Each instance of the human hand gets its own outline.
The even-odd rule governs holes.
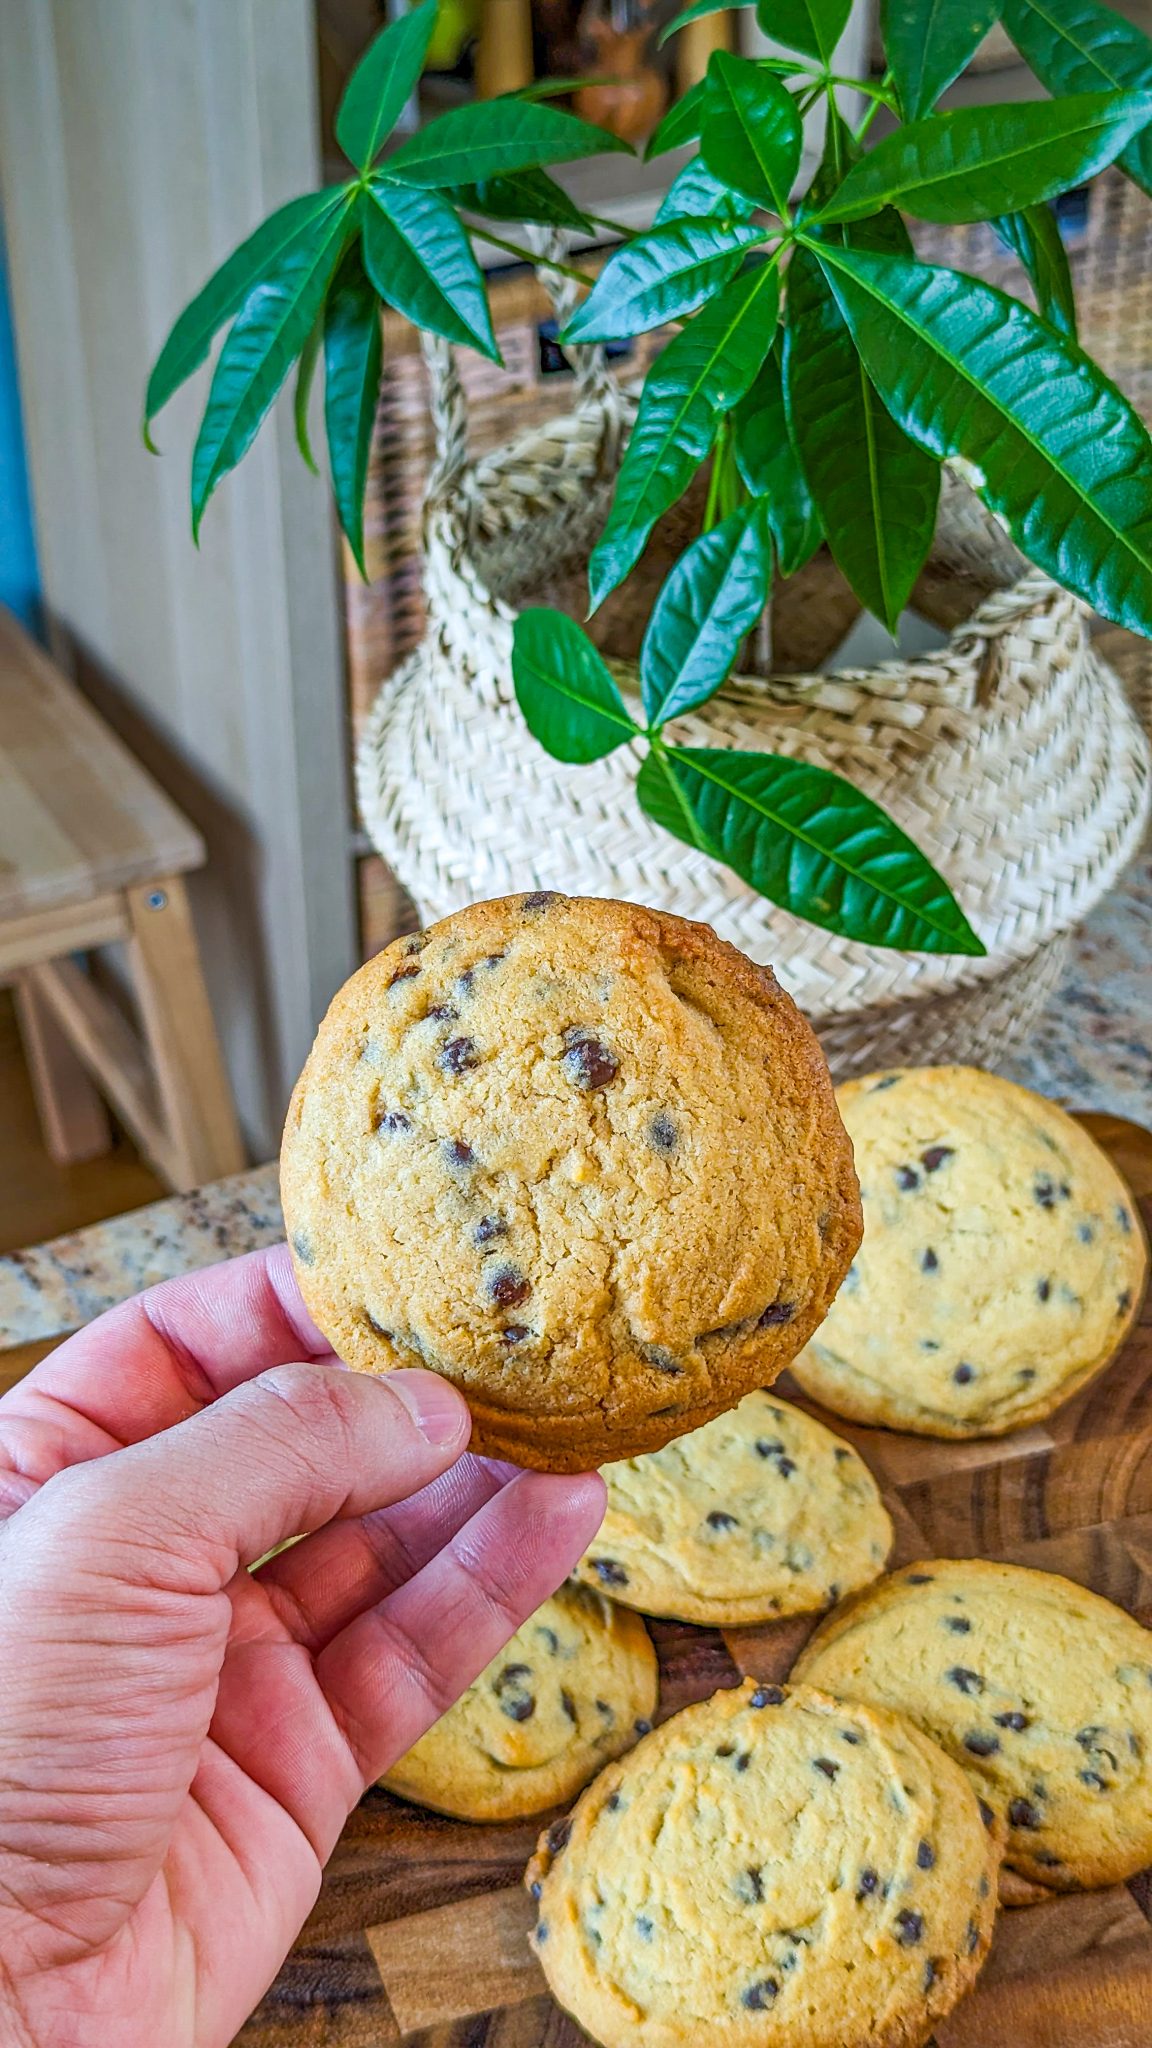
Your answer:
[[[464,1454],[470,1417],[459,1393],[430,1373],[405,1370],[379,1381],[341,1370],[305,1313],[283,1247],[171,1282],[115,1309],[69,1340],[0,1401],[0,2041],[24,2048],[224,2048],[269,1983],[315,1899],[325,1861],[360,1795],[450,1704],[561,1579],[594,1535],[604,1506],[601,1480],[520,1473]],[[250,1574],[246,1566],[303,1528],[316,1532]]]

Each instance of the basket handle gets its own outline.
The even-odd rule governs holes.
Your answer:
[[[444,500],[458,488],[468,462],[467,405],[453,345],[438,335],[422,332],[421,343],[430,383],[430,407],[434,438],[434,455],[425,486],[425,505]],[[623,419],[619,388],[608,370],[602,347],[594,344],[574,344],[567,351],[575,376],[577,408],[594,406],[604,414],[604,436],[614,453]],[[559,327],[563,328],[579,297],[577,281],[539,266],[536,272],[548,295]],[[540,256],[559,258],[565,246],[562,235],[555,229],[528,228],[529,243]]]

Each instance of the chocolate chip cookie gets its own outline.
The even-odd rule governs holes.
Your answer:
[[[855,1148],[864,1205],[865,1239],[824,1327],[794,1364],[795,1377],[807,1392],[837,1414],[934,1437],[1002,1435],[1047,1416],[1112,1359],[1138,1314],[1147,1272],[1147,1244],[1130,1192],[1113,1165],[1082,1127],[1054,1103],[980,1069],[926,1066],[864,1077],[842,1086],[837,1097]]]
[[[799,1658],[792,1677],[843,1695],[899,1710],[915,1721],[965,1768],[982,1795],[1009,1823],[1006,1863],[1037,1884],[1064,1890],[1117,1884],[1152,1863],[1152,1634],[1111,1602],[1059,1576],[984,1560],[918,1562],[865,1591],[824,1622]]]
[[[609,1506],[596,1541],[578,1568],[578,1577],[643,1612],[705,1624],[732,1625],[821,1610],[880,1575],[891,1547],[892,1527],[874,1479],[856,1452],[814,1419],[790,1404],[758,1390],[730,1411],[656,1452],[604,1468]]]
[[[569,1584],[542,1605],[469,1689],[383,1778],[384,1787],[424,1806],[465,1819],[498,1821],[536,1813],[571,1798],[604,1764],[619,1756],[650,1728],[657,1704],[658,1680],[656,1654],[641,1620],[583,1587]]]
[[[751,1682],[677,1714],[587,1789],[571,1817],[547,1830],[525,1877],[539,1912],[532,1943],[554,1997],[603,2048],[692,2048],[705,2041],[738,2048],[912,2048],[924,2041],[977,1975],[991,1938],[999,1855],[997,1823],[987,1828],[965,1774],[911,1725],[895,1715],[837,1702],[808,1687],[792,1691]]]
[[[473,906],[382,951],[352,978],[333,1002],[291,1101],[281,1161],[284,1210],[302,1292],[315,1321],[349,1365],[371,1373],[420,1362],[450,1377],[470,1402],[475,1449],[546,1469],[577,1470],[662,1445],[771,1381],[821,1321],[857,1246],[861,1222],[851,1154],[815,1035],[772,977],[698,923],[607,900],[531,895]]]

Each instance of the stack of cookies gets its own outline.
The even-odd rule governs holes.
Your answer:
[[[694,2040],[804,2048],[893,2048],[924,2041],[976,1975],[991,1937],[1002,1860],[1014,1871],[1015,1896],[1115,1882],[1152,1861],[1152,1639],[1128,1615],[1065,1581],[1001,1565],[928,1561],[885,1577],[893,1526],[860,1453],[812,1415],[764,1390],[788,1364],[804,1392],[849,1419],[945,1437],[1000,1433],[1038,1421],[1109,1362],[1138,1311],[1148,1254],[1127,1188],[1081,1127],[1052,1104],[970,1068],[902,1069],[833,1090],[812,1032],[773,979],[702,927],[628,905],[533,894],[469,909],[377,956],[337,996],[294,1096],[285,1139],[283,1197],[300,1283],[313,1317],[350,1365],[374,1373],[421,1361],[459,1385],[474,1414],[473,1449],[550,1470],[603,1466],[609,1509],[578,1570],[384,1781],[402,1796],[463,1819],[508,1820],[580,1798],[571,1818],[550,1824],[527,1876],[538,1914],[533,1944],[554,1995],[605,2048],[675,2048]],[[727,1627],[824,1614],[787,1687],[751,1683],[659,1721],[657,1658],[642,1616]]]

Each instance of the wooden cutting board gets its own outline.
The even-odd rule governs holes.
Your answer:
[[[567,2048],[581,2048],[587,2037],[552,2003],[525,1938],[533,1916],[519,1879],[543,1821],[476,1826],[435,1816],[372,1790],[351,1818],[327,1871],[317,1906],[279,1976],[237,2041],[236,2048]],[[1061,1572],[1121,1604],[1152,1627],[1152,1299],[1122,1354],[1098,1380],[1045,1424],[1005,1439],[961,1444],[937,1442],[827,1421],[857,1444],[883,1488],[897,1530],[896,1564],[918,1557],[977,1555]],[[942,2048],[1152,2048],[1152,1874],[1151,1870],[1122,1887],[1004,1912],[977,1989],[936,2032]],[[814,1623],[804,1620],[723,1632],[667,1623],[652,1623],[662,1672],[661,1717],[740,1678],[782,1679]],[[1152,1225],[1152,1134],[1118,1119],[1086,1114],[1082,1121],[1117,1162]]]

